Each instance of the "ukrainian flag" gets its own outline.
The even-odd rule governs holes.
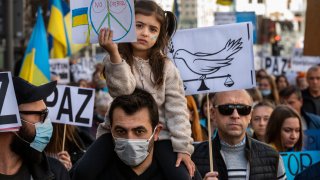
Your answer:
[[[55,23],[53,20],[53,28],[50,32],[48,27],[49,35],[49,47],[52,59],[53,58],[57,58],[64,57],[68,56],[77,52],[88,45],[89,44],[75,44],[70,41],[72,37],[72,33],[71,35],[72,29],[72,20],[70,9],[68,5],[65,1],[61,0],[59,0],[55,2],[57,0],[51,0],[51,10],[54,3],[56,3],[58,7],[60,2],[61,11],[63,16],[63,21],[65,22],[60,21],[59,25],[60,24],[64,25],[64,32],[65,32],[67,36],[65,42],[67,42],[67,46],[63,46],[59,45],[59,41],[56,41],[53,35],[51,34],[55,33]],[[57,49],[61,49],[62,50],[57,50]],[[58,26],[61,27],[61,25]]]
[[[87,13],[88,9],[87,7],[85,8],[81,8],[72,10],[72,27],[74,27],[84,25],[88,25],[88,18]]]
[[[64,58],[70,55],[71,55],[71,53],[68,36],[67,29],[64,17],[63,4],[63,3],[65,3],[60,0],[52,0],[51,8],[51,12],[49,20],[48,31],[50,37],[51,35],[52,41],[52,47],[50,50],[50,54],[51,58]]]
[[[72,24],[71,20],[72,21],[70,9],[69,12],[64,16],[66,17],[64,17],[67,29],[68,39],[70,40],[71,54],[73,54],[77,52],[83,48],[89,45],[89,43],[83,44],[76,44],[71,42],[72,36]]]
[[[46,31],[42,15],[40,7],[38,8],[36,24],[35,25],[30,39],[26,50],[19,75],[22,78],[31,83],[35,85],[40,85],[49,82],[50,78],[49,54]]]

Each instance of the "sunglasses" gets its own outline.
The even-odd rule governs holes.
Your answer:
[[[239,115],[245,116],[250,114],[252,107],[248,105],[238,104],[226,104],[222,105],[216,105],[213,107],[218,108],[219,113],[226,116],[229,115],[231,115],[234,111],[234,109],[236,109]]]
[[[20,114],[32,115],[33,114],[40,115],[40,119],[41,117],[40,121],[43,122],[44,122],[48,115],[49,111],[47,108],[41,111],[19,111]]]

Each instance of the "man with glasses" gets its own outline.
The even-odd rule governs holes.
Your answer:
[[[213,100],[214,105],[212,111],[213,119],[216,122],[218,130],[217,136],[212,141],[213,167],[214,171],[218,172],[218,179],[235,179],[239,180],[252,179],[286,179],[285,171],[282,160],[277,152],[267,145],[253,139],[246,135],[246,129],[250,121],[253,101],[249,94],[244,90],[233,90],[235,91],[217,92]],[[209,163],[209,151],[208,142],[203,142],[196,146],[192,158],[201,174],[203,176],[210,171]]]
[[[58,160],[47,157],[43,151],[46,146],[49,142],[52,134],[52,125],[50,120],[48,117],[48,110],[43,100],[53,92],[56,86],[56,82],[52,82],[39,86],[35,86],[18,77],[13,77],[13,83],[17,100],[22,125],[18,132],[0,132],[0,179],[13,180],[28,180],[33,179],[38,180],[47,179],[66,180],[70,179],[69,175],[66,169]]]

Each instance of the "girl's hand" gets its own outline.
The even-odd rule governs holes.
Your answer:
[[[99,37],[99,42],[100,46],[106,50],[109,53],[111,62],[114,63],[118,63],[122,62],[121,56],[120,55],[118,51],[118,47],[117,44],[112,41],[113,36],[113,32],[108,28],[108,29],[103,28],[100,30]]]
[[[195,169],[195,165],[193,161],[191,159],[190,155],[185,153],[178,153],[177,156],[176,167],[180,166],[181,161],[183,161],[187,168],[191,177],[195,176],[194,175]]]
[[[212,172],[210,172],[206,173],[205,178],[204,176],[204,180],[218,180],[218,172],[214,171]]]
[[[62,151],[57,154],[60,162],[65,166],[68,171],[72,168],[72,164],[70,156],[67,151]]]

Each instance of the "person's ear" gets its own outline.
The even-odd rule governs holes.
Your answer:
[[[160,131],[162,130],[163,126],[163,125],[159,123],[156,128],[154,134],[154,141],[157,141],[159,138]]]
[[[211,119],[215,119],[216,114],[217,112],[217,108],[213,107],[211,107],[210,110],[210,114],[211,118],[210,116]]]

